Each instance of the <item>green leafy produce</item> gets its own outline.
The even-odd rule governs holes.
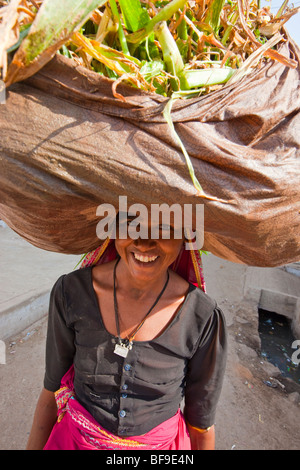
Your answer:
[[[164,114],[173,135],[184,153],[193,183],[200,196],[203,191],[195,176],[191,162],[174,128],[171,117],[171,108],[175,99],[210,93],[230,81],[237,81],[267,59],[277,60],[289,67],[297,67],[297,62],[281,55],[275,48],[282,39],[281,28],[288,19],[300,10],[300,8],[288,9],[288,0],[284,0],[276,15],[270,14],[270,7],[261,8],[259,0],[175,0],[169,1],[129,0],[12,0],[0,2],[0,63],[1,77],[7,86],[30,76],[37,72],[57,53],[73,59],[85,67],[113,80],[112,89],[116,98],[126,100],[117,90],[118,84],[122,81],[147,92],[157,93],[170,98]]]

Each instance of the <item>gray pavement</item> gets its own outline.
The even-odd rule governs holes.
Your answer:
[[[45,251],[38,248],[30,244],[13,231],[2,221],[0,221],[0,340],[4,340],[21,331],[40,318],[47,313],[49,298],[49,292],[54,283],[60,275],[73,270],[80,259],[80,256],[67,255]]]

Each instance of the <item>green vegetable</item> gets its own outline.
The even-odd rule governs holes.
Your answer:
[[[273,22],[267,11],[260,9],[259,0],[212,0],[205,2],[181,0],[163,1],[115,0],[44,0],[39,8],[36,2],[27,2],[10,1],[0,11],[0,65],[7,86],[17,81],[23,80],[40,70],[58,51],[66,57],[73,58],[86,67],[112,79],[112,90],[116,98],[126,99],[116,91],[119,81],[125,81],[134,87],[153,93],[157,93],[170,98],[163,114],[174,138],[184,155],[191,178],[199,196],[206,197],[195,175],[191,160],[175,129],[171,117],[172,106],[176,99],[187,99],[193,96],[208,93],[228,82],[232,84],[251,71],[266,57],[277,60],[290,67],[296,67],[299,63],[278,53],[274,48],[283,38],[277,31],[299,8],[291,9],[284,13],[289,0],[284,0]],[[15,53],[8,68],[7,53]],[[12,40],[9,34],[13,29]]]

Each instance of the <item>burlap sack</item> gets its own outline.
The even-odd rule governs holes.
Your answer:
[[[25,82],[13,85],[7,90],[6,103],[0,106],[1,139],[0,144],[0,217],[14,230],[34,245],[47,250],[77,254],[86,252],[100,245],[95,231],[99,218],[96,214],[97,206],[105,202],[118,206],[118,195],[126,195],[129,203],[201,203],[205,205],[205,249],[230,261],[259,266],[277,266],[300,260],[300,112],[300,67],[292,69],[271,61],[239,82],[199,98],[177,101],[174,105],[172,116],[175,127],[192,160],[197,177],[207,195],[225,201],[220,202],[197,198],[182,152],[174,140],[162,114],[167,100],[159,95],[150,95],[126,86],[119,86],[118,91],[127,99],[126,104],[112,95],[112,82],[61,56],[56,56],[48,65]],[[281,52],[299,61],[300,52],[292,40],[281,47]]]

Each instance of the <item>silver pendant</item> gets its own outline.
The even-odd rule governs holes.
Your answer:
[[[130,342],[127,344],[125,344],[121,342],[120,344],[116,344],[115,346],[114,353],[122,357],[126,358],[128,354],[129,350],[133,349],[132,348],[132,342]]]

